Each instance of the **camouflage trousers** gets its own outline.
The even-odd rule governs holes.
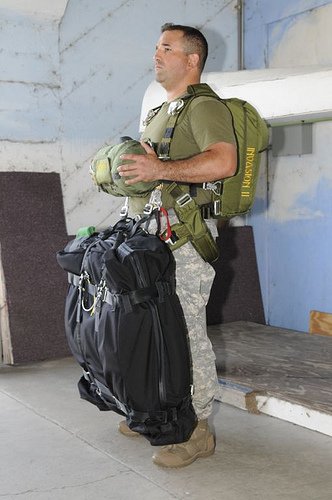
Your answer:
[[[192,360],[194,393],[193,396],[193,405],[198,419],[205,419],[212,413],[212,405],[216,392],[218,382],[216,373],[215,358],[211,343],[207,335],[206,314],[206,306],[209,296],[215,273],[211,265],[205,262],[199,255],[189,242],[173,252],[176,263],[176,275],[177,291],[183,310],[188,330]]]

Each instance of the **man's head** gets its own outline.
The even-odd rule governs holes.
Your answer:
[[[166,31],[181,31],[183,34],[184,49],[187,54],[198,54],[199,58],[199,67],[201,72],[203,71],[208,54],[208,44],[206,39],[202,33],[197,29],[191,26],[179,25],[171,23],[165,23],[161,28],[161,33],[164,33]]]
[[[155,55],[154,55],[156,79],[166,90],[170,100],[182,94],[186,89],[188,85],[198,83],[206,60],[208,49],[205,37],[195,28],[179,25],[167,24],[162,27],[162,32],[156,47]]]

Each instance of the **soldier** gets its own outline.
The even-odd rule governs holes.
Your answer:
[[[149,139],[157,148],[163,137],[169,116],[167,112],[171,103],[175,103],[186,93],[189,85],[199,84],[208,52],[207,41],[200,31],[192,27],[170,24],[165,24],[161,30],[161,35],[157,44],[154,59],[156,79],[167,92],[167,100],[156,114],[148,122],[142,136],[142,143],[147,154],[143,155],[123,155],[123,159],[133,160],[131,164],[121,165],[118,169],[119,173],[128,185],[159,180],[193,183],[213,182],[236,174],[237,154],[231,116],[227,108],[215,99],[203,96],[195,99],[185,108],[176,125],[169,154],[170,158],[167,162],[159,159],[154,149],[144,142]],[[180,467],[188,465],[198,458],[213,455],[215,448],[215,439],[209,428],[208,419],[211,413],[217,384],[214,352],[207,336],[205,309],[214,277],[214,269],[201,258],[190,242],[175,250],[177,291],[184,313],[188,329],[193,368],[193,383],[194,387],[193,404],[199,422],[188,442],[160,447],[153,455],[153,461],[158,465],[166,467]],[[131,212],[141,213],[146,200],[139,198],[130,198]],[[125,435],[135,435],[122,421],[118,429]],[[217,234],[217,229],[210,219],[207,223],[214,238]],[[171,208],[169,212],[172,222],[177,220]],[[163,207],[169,208],[164,200]]]

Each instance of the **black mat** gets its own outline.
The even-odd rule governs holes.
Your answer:
[[[265,324],[265,320],[257,265],[253,232],[252,227],[248,226],[242,227],[229,227],[219,230],[219,237],[217,241],[220,249],[220,257],[217,262],[213,264],[216,271],[216,275],[211,292],[209,301],[207,307],[207,321],[209,325],[225,323],[242,320]]]
[[[14,363],[19,363],[61,357],[70,354],[64,335],[63,319],[65,291],[67,286],[65,273],[58,267],[55,257],[56,251],[62,248],[68,239],[66,230],[61,187],[59,174],[53,173],[0,172],[0,241],[9,313],[9,321]]]

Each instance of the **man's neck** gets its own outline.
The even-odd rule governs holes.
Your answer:
[[[186,93],[189,85],[192,85],[200,83],[200,80],[194,81],[189,81],[184,84],[178,86],[169,90],[166,89],[167,95],[167,101],[170,102],[180,97]]]

